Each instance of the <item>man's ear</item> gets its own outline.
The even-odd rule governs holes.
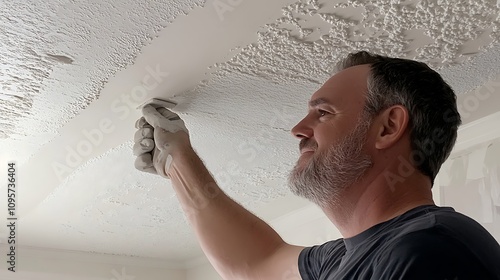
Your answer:
[[[400,105],[394,105],[384,110],[378,117],[378,126],[375,142],[375,147],[378,149],[385,149],[390,147],[397,143],[402,136],[405,132],[408,126],[409,118],[408,110],[404,106]]]

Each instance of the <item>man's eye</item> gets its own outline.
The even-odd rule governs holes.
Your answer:
[[[326,114],[330,114],[328,112],[324,110],[318,109],[318,114],[321,116],[325,116]]]

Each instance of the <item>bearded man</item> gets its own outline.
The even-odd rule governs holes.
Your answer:
[[[421,62],[358,52],[349,55],[339,63],[338,71],[310,98],[308,114],[292,130],[292,134],[300,139],[300,158],[288,178],[291,191],[316,203],[339,230],[344,238],[307,248],[287,244],[271,227],[235,202],[222,191],[191,146],[188,131],[179,117],[168,109],[149,106],[143,108],[143,117],[138,121],[134,153],[138,156],[134,166],[140,170],[157,174],[170,179],[181,204],[195,231],[203,250],[214,267],[224,279],[322,279],[500,279],[500,245],[479,223],[447,207],[439,207],[434,204],[431,189],[436,175],[453,148],[461,121],[457,109],[455,93],[440,75]]]

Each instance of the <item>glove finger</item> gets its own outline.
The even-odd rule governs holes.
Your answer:
[[[160,127],[156,129],[154,129],[154,137],[155,147],[159,149],[160,150],[168,150],[170,147],[170,142],[173,136],[171,132],[167,131]]]
[[[142,117],[141,118],[137,120],[135,124],[135,128],[137,128],[137,129],[146,127],[153,128],[145,119],[146,118]]]
[[[172,157],[169,153],[168,151],[155,149],[155,152],[153,158],[153,162],[156,169],[157,174],[158,174],[163,177],[170,178],[167,173],[170,168],[170,166],[172,162]]]
[[[153,128],[145,127],[138,129],[134,135],[134,142],[139,142],[143,139],[153,139],[154,133],[154,132]]]
[[[150,124],[154,128],[161,127],[165,119],[165,117],[158,112],[154,107],[150,105],[147,105],[142,108],[142,113],[146,122]]]
[[[180,120],[180,117],[175,113],[171,111],[166,108],[162,107],[158,108],[157,107],[157,111],[163,116],[168,119],[172,121],[175,120]]]
[[[139,156],[139,155],[151,152],[155,147],[155,143],[153,139],[149,139],[145,138],[147,139],[143,139],[135,143],[133,147],[133,153],[135,156]]]
[[[141,155],[137,157],[134,163],[135,168],[140,171],[146,172],[154,174],[157,174],[156,170],[153,163],[152,157],[150,153],[146,153]]]
[[[157,109],[160,114],[161,114],[170,121],[169,123],[172,128],[168,129],[168,131],[174,133],[180,130],[186,131],[187,133],[187,129],[184,122],[180,117],[179,115],[173,112],[168,109],[162,107]]]
[[[144,117],[142,117],[138,119],[135,124],[135,128],[140,129],[138,128],[142,128],[146,123],[147,125],[146,119],[145,121]]]
[[[171,118],[179,118],[175,120],[170,120],[168,119],[158,112],[158,110],[153,107],[149,105],[147,105],[143,108],[143,112],[145,120],[156,129],[160,127],[167,131],[174,133],[181,130],[187,132],[186,128],[183,121],[178,117],[178,115],[172,112],[168,113]]]

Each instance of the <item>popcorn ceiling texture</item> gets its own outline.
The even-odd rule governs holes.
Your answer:
[[[186,14],[188,10],[204,4],[205,0],[121,1],[71,1],[67,0],[53,1],[20,1],[5,0],[0,2],[0,39],[1,53],[0,82],[2,86],[0,94],[0,137],[2,145],[19,159],[29,157],[39,147],[57,135],[58,129],[99,96],[99,92],[108,79],[120,69],[132,63],[144,45],[149,43],[161,29],[168,26],[175,17]],[[16,145],[18,141],[23,141],[23,146]]]
[[[272,24],[267,25],[258,35],[258,42],[242,49],[241,53],[229,61],[214,66],[220,68],[219,74],[229,73],[234,71],[270,79],[279,82],[284,80],[303,79],[320,84],[328,78],[339,58],[350,52],[358,50],[366,50],[390,56],[411,58],[426,62],[439,68],[461,62],[472,54],[485,50],[500,41],[500,9],[493,0],[473,1],[464,0],[451,2],[421,1],[334,1],[302,0],[283,8],[283,17]]]
[[[480,53],[472,59],[470,59],[460,64],[452,65],[445,67],[439,71],[445,80],[449,82],[457,94],[467,93],[483,85],[494,77],[500,75],[500,44],[497,43],[494,47],[485,52]]]
[[[306,112],[307,99],[329,76],[337,59],[351,51],[366,50],[389,55],[419,59],[441,69],[458,93],[472,89],[499,71],[500,52],[499,9],[494,1],[437,1],[387,1],[319,1],[309,0],[296,2],[283,8],[283,16],[273,23],[262,27],[254,44],[230,51],[238,54],[207,69],[213,76],[196,90],[177,97],[183,99],[180,105],[188,107],[181,114],[191,132],[193,145],[225,191],[239,202],[253,210],[287,194],[286,177],[298,156],[298,143],[290,134],[290,129]],[[175,17],[196,6],[202,5],[205,1],[155,1],[145,4],[133,1],[102,2],[95,0],[87,3],[64,1],[48,2],[32,1],[25,5],[3,0],[0,5],[0,15],[8,20],[0,23],[3,31],[0,76],[2,84],[0,114],[2,150],[27,156],[55,135],[60,127],[98,97],[100,89],[119,69],[133,63],[141,48]],[[44,203],[36,213],[24,220],[24,230],[19,233],[26,245],[115,254],[187,260],[200,254],[200,250],[184,218],[168,181],[155,176],[138,172],[133,168],[132,143],[128,142],[80,166]]]

